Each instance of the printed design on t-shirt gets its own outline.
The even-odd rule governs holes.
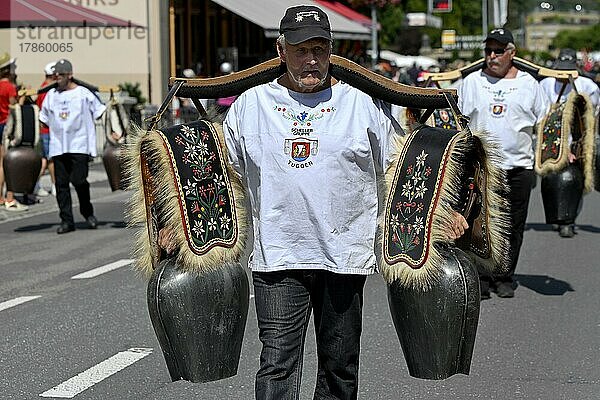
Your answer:
[[[314,121],[321,119],[325,114],[334,112],[336,110],[334,107],[330,107],[322,108],[314,113],[313,111],[309,112],[305,111],[297,112],[293,109],[279,106],[274,106],[274,110],[281,113],[284,118],[293,121],[293,126],[296,127],[300,126],[303,127],[310,127]]]
[[[423,149],[420,154],[416,157],[414,164],[409,164],[405,171],[404,182],[401,189],[401,198],[393,205],[395,212],[391,212],[390,227],[391,242],[399,253],[406,253],[420,245],[423,240],[426,213],[424,201],[424,197],[428,189],[428,181],[432,173],[432,169],[426,162],[428,155]]]
[[[493,87],[487,86],[489,87],[486,87],[488,91],[496,102],[504,102],[507,96],[518,90],[518,88],[516,87],[512,87],[506,90],[504,89],[494,89]]]
[[[70,102],[67,100],[63,100],[60,105],[60,109],[58,114],[59,118],[63,120],[67,120],[70,114]]]
[[[309,136],[314,133],[313,122],[323,118],[327,114],[335,112],[337,108],[331,107],[322,107],[316,110],[304,111],[298,112],[290,107],[274,105],[273,110],[279,113],[285,119],[291,121],[291,124],[289,133],[296,136]],[[296,137],[292,138],[288,138],[284,140],[284,153],[290,157],[288,160],[288,166],[293,168],[302,169],[312,166],[314,162],[310,158],[318,153],[318,146],[319,142],[317,138],[314,139],[305,137]]]
[[[304,137],[294,138],[285,139],[284,144],[284,154],[291,156],[288,160],[288,166],[295,168],[306,168],[313,165],[313,161],[308,159],[312,156],[316,155],[318,152],[318,140]]]
[[[507,106],[506,104],[498,103],[492,103],[490,106],[490,111],[492,116],[496,118],[500,118],[504,116],[506,114]]]
[[[489,112],[492,117],[497,118],[502,118],[506,115],[508,108],[506,101],[507,97],[519,89],[516,87],[511,87],[507,89],[497,89],[490,85],[485,85],[484,88],[491,95],[492,99],[489,106]]]

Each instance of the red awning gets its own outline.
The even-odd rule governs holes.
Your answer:
[[[123,20],[87,8],[69,3],[63,0],[9,0],[8,6],[0,7],[0,27],[37,26],[138,26],[128,21]]]
[[[362,25],[370,28],[372,23],[372,19],[368,17],[335,0],[312,0],[316,3],[326,8],[336,12],[349,19]]]

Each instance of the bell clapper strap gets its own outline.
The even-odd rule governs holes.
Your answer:
[[[574,78],[573,75],[569,75],[568,77],[570,85],[571,84],[574,91],[577,95],[579,94],[574,82]]]
[[[419,118],[419,122],[423,124],[425,124],[428,119],[433,113],[435,110],[435,108],[429,108],[424,111],[424,112],[420,114]]]
[[[169,91],[163,102],[159,108],[156,114],[145,119],[145,122],[149,124],[148,129],[149,131],[155,129],[162,116],[167,109],[170,103],[173,98],[184,84],[186,80],[175,80],[175,82]]]
[[[559,92],[555,103],[558,105],[560,102],[560,100],[565,90],[567,85],[570,82],[563,80],[562,83],[561,87]]]
[[[207,113],[205,109],[199,100],[200,99],[194,98],[191,99],[194,105],[197,109],[201,117],[207,117]]]
[[[446,99],[456,121],[457,125],[460,130],[466,130],[469,137],[473,136],[468,126],[470,118],[464,115],[463,115],[459,109],[458,105],[452,94],[452,92],[448,91],[443,91],[442,93]]]
[[[120,108],[118,106],[119,104],[116,98],[113,93],[113,91],[111,88],[111,98],[113,106],[116,106],[115,110],[120,126],[123,130],[122,135],[124,138],[127,134],[127,130],[124,123]]]
[[[579,94],[576,85],[575,87],[574,79],[573,75],[569,74],[567,79],[560,79],[561,84],[562,82],[561,88],[557,97],[556,102],[557,106],[560,102],[560,100],[563,95],[567,85],[570,84],[577,95]]]

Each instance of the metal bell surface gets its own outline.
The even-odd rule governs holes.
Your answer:
[[[574,223],[583,194],[584,184],[583,172],[577,163],[570,164],[564,169],[556,173],[551,173],[544,176],[541,181],[541,189],[546,221],[547,224],[570,224]]]
[[[394,324],[408,368],[410,375],[417,378],[436,380],[445,379],[455,374],[469,374],[479,316],[480,302],[480,290],[478,274],[476,268],[468,256],[458,248],[440,245],[439,249],[444,258],[440,269],[439,280],[428,290],[414,289],[401,285],[398,280],[388,285],[388,301]]]
[[[8,149],[4,156],[3,165],[7,190],[18,193],[30,194],[34,192],[34,188],[39,176],[42,160],[38,152],[31,147],[25,146],[19,146]]]
[[[115,145],[107,142],[105,146],[102,158],[104,167],[107,174],[109,183],[112,191],[120,190],[124,188],[123,173],[123,161],[121,158],[121,152],[122,150],[120,145]]]
[[[249,284],[246,272],[240,264],[227,264],[209,271],[197,272],[187,272],[178,267],[173,257],[160,262],[148,284],[147,296],[150,318],[161,347],[172,381],[181,379],[193,382],[209,382],[234,376],[237,372],[247,316],[249,300]]]

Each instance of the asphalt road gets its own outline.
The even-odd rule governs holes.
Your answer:
[[[166,366],[147,313],[145,283],[130,267],[131,232],[123,226],[123,211],[128,192],[111,193],[100,166],[96,164],[93,176],[98,177],[92,188],[92,198],[100,224],[96,231],[84,229],[83,219],[78,215],[76,232],[57,236],[58,217],[54,198],[50,197],[21,215],[0,212],[0,399],[74,398],[79,399],[252,399],[254,375],[258,365],[259,346],[254,306],[251,300],[238,374],[234,377],[207,384],[193,384],[185,381],[171,382]],[[470,375],[456,375],[444,381],[428,381],[410,377],[392,323],[387,304],[385,285],[379,276],[369,277],[366,285],[359,399],[508,399],[579,400],[600,398],[600,226],[600,194],[595,192],[587,196],[579,220],[578,234],[572,239],[562,239],[545,224],[539,186],[534,190],[520,263],[517,271],[520,284],[513,299],[493,298],[483,302]],[[301,399],[311,398],[315,380],[316,362],[313,331],[308,332]]]

